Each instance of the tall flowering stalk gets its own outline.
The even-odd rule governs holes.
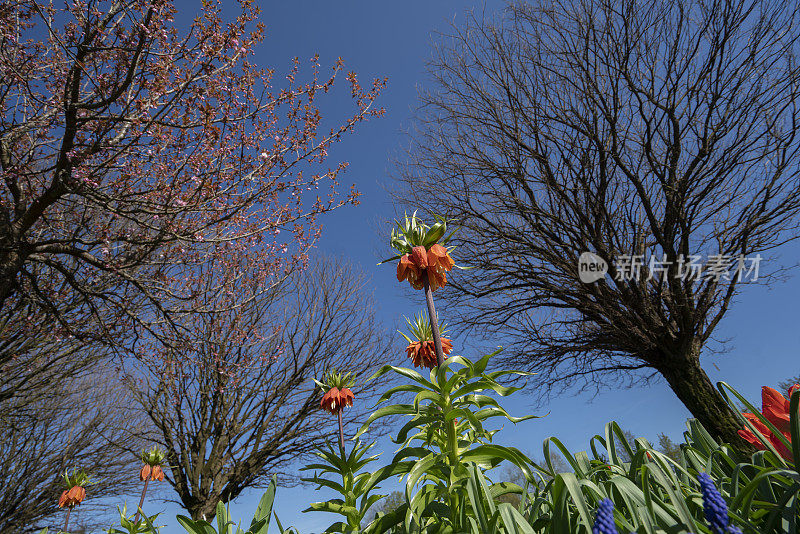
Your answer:
[[[144,483],[139,505],[134,518],[134,523],[138,523],[148,487],[149,481],[164,481],[164,475],[162,466],[166,453],[155,445],[150,451],[143,451],[141,457],[144,464],[141,469],[140,474],[140,478]]]
[[[323,378],[322,382],[314,380],[317,385],[325,392],[321,400],[320,405],[321,409],[337,416],[338,421],[340,450],[343,458],[345,453],[344,440],[344,435],[342,411],[345,407],[353,406],[354,395],[350,388],[353,386],[354,382],[351,372],[343,375],[331,369]]]
[[[67,469],[64,475],[64,481],[67,489],[63,491],[59,499],[58,504],[59,508],[67,507],[67,512],[64,523],[63,532],[68,532],[68,526],[72,508],[80,503],[85,499],[86,495],[85,487],[90,483],[89,478],[83,470],[73,470],[72,476]]]
[[[416,217],[416,211],[411,217],[405,216],[402,222],[397,221],[397,227],[392,231],[390,243],[392,248],[399,254],[385,261],[399,260],[397,267],[397,277],[400,282],[407,280],[414,289],[424,289],[432,334],[438,367],[444,363],[444,353],[438,321],[433,298],[433,291],[447,284],[446,273],[456,266],[449,254],[450,249],[442,245],[452,237],[452,233],[445,237],[447,226],[445,218],[437,216],[437,222],[430,227]]]

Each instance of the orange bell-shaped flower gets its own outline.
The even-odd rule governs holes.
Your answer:
[[[401,257],[397,267],[397,278],[399,282],[401,282],[407,279],[412,287],[415,289],[423,289],[423,284],[421,276],[423,271],[412,260],[411,254],[406,254]]]
[[[157,466],[153,466],[151,473],[151,480],[156,481],[163,481],[164,479],[164,473],[162,467],[159,465],[155,465]]]
[[[437,366],[437,361],[435,349],[435,345],[433,340],[426,340],[424,341],[416,341],[409,344],[406,349],[407,354],[415,367],[426,368],[432,369]],[[447,338],[441,338],[442,344],[442,350],[445,357],[452,352],[452,341]]]
[[[398,221],[397,226],[392,232],[390,244],[399,255],[384,261],[389,261],[399,258],[397,269],[397,277],[400,282],[407,280],[414,289],[423,289],[426,277],[429,282],[431,290],[435,290],[447,284],[446,273],[456,266],[446,247],[438,242],[443,239],[445,243],[452,237],[452,233],[446,237],[447,221],[442,217],[436,216],[438,222],[429,226],[416,216],[416,211],[410,218],[407,214],[402,222]]]
[[[85,499],[86,495],[85,489],[81,486],[74,486],[66,490],[63,491],[59,499],[58,506],[61,508],[65,506],[70,507],[70,508],[81,503]]]
[[[324,394],[320,404],[320,407],[332,414],[336,415],[345,408],[353,405],[354,395],[348,387],[336,388],[338,387],[332,387]]]
[[[406,352],[415,367],[422,367],[431,369],[437,366],[437,359],[431,326],[423,311],[419,311],[412,319],[405,318],[410,330],[411,337],[402,332],[400,332],[407,342]],[[447,330],[447,324],[441,323],[441,333],[442,351],[445,358],[452,352],[453,348],[451,339],[443,337]]]

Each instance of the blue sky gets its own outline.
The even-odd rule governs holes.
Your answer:
[[[295,55],[306,60],[318,52],[323,67],[342,55],[348,70],[355,70],[364,84],[375,77],[389,77],[388,85],[378,102],[388,110],[385,116],[360,125],[356,133],[330,151],[333,158],[349,161],[350,167],[340,180],[345,187],[354,182],[363,194],[361,205],[346,208],[325,216],[321,252],[344,255],[360,264],[371,277],[382,320],[391,326],[404,314],[412,313],[424,306],[422,292],[412,292],[407,284],[397,284],[393,266],[374,266],[386,250],[388,228],[383,222],[395,212],[385,190],[393,156],[408,142],[402,131],[409,126],[418,86],[424,83],[424,66],[436,30],[446,30],[450,22],[463,20],[470,3],[440,0],[435,2],[331,2],[311,1],[259,2],[268,33],[254,60],[260,65],[284,69]],[[800,278],[795,277],[770,289],[760,286],[748,287],[718,330],[718,338],[730,338],[730,353],[705,355],[704,366],[713,381],[725,379],[754,401],[758,399],[761,385],[775,383],[800,372],[797,348],[800,343],[797,308],[800,291]],[[566,396],[555,399],[544,409],[531,409],[530,399],[522,395],[506,404],[513,414],[550,412],[546,417],[522,423],[512,432],[501,433],[500,441],[540,457],[542,439],[555,434],[573,451],[585,450],[592,435],[602,432],[604,423],[612,419],[639,435],[654,440],[659,431],[678,438],[689,414],[662,381],[645,388],[604,392],[597,396]],[[313,500],[327,499],[327,495],[302,488],[279,488],[276,509],[283,523],[295,525],[304,533],[320,532],[334,520],[333,515],[299,513]],[[261,492],[248,492],[231,505],[233,516],[248,524]],[[160,523],[168,526],[165,532],[181,532],[173,516],[180,511],[176,506],[151,503],[147,512],[163,509]],[[783,249],[784,262],[796,264],[800,255],[800,244]],[[183,15],[194,13],[199,1],[178,2]],[[488,2],[485,9],[490,13],[502,8],[503,2]],[[382,449],[391,453],[391,445]]]

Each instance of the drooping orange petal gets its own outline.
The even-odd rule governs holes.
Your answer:
[[[333,414],[337,414],[337,404],[339,392],[338,388],[334,387],[328,391],[324,394],[320,404],[321,408]]]
[[[146,480],[150,477],[151,471],[151,466],[147,464],[146,464],[141,468],[140,475],[140,480],[143,480],[142,481]]]
[[[430,340],[423,343],[424,347],[424,355],[422,359],[422,363],[424,367],[431,369],[437,365],[437,360],[434,341]]]
[[[447,282],[445,271],[439,267],[431,267],[427,269],[430,286],[433,291],[445,286]]]
[[[340,404],[343,406],[353,406],[354,395],[349,388],[342,388],[340,391]]]
[[[429,266],[428,262],[428,258],[426,249],[422,246],[417,246],[412,248],[411,260],[415,265],[421,269],[425,269]]]
[[[406,254],[401,257],[397,267],[397,278],[399,282],[403,281],[408,277],[408,273],[411,268],[416,268],[416,266],[411,262],[410,255]]]
[[[402,282],[407,279],[412,287],[417,290],[423,288],[422,274],[425,268],[421,268],[413,262],[411,255],[407,254],[400,258],[398,263],[397,274],[398,281]]]
[[[428,251],[428,260],[430,265],[441,267],[444,271],[449,271],[454,267],[455,263],[453,259],[450,256],[446,248],[436,242]]]
[[[451,353],[453,348],[451,339],[445,338],[441,338],[443,352],[446,356],[447,355]]]
[[[151,480],[155,480],[162,481],[164,480],[164,475],[162,467],[158,465],[152,467]]]
[[[86,493],[84,488],[80,486],[74,486],[66,490],[64,490],[59,499],[59,507],[72,507],[79,504],[84,500]]]

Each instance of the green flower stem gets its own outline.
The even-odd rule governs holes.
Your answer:
[[[441,367],[444,361],[444,357],[438,321],[438,317],[435,310],[432,291],[429,281],[428,270],[426,269],[423,277],[423,281],[431,327],[435,348],[437,360],[437,366]]]
[[[148,485],[151,476],[147,476],[144,481],[144,487],[141,496],[139,505],[135,515],[134,522],[135,523],[139,522],[140,513],[142,509],[144,502]]]
[[[451,464],[454,469],[458,462],[458,448],[456,430],[456,420],[451,420],[448,425],[447,432],[448,448],[448,452],[450,459]]]
[[[456,431],[456,420],[454,419],[447,424],[447,442],[447,453],[451,469],[451,478],[453,472],[455,472],[459,464],[457,432]],[[450,493],[448,499],[451,512],[451,519],[456,530],[460,530],[459,515],[460,500],[455,493]],[[443,418],[446,418],[447,414],[450,411],[449,400],[448,405],[442,413]]]

